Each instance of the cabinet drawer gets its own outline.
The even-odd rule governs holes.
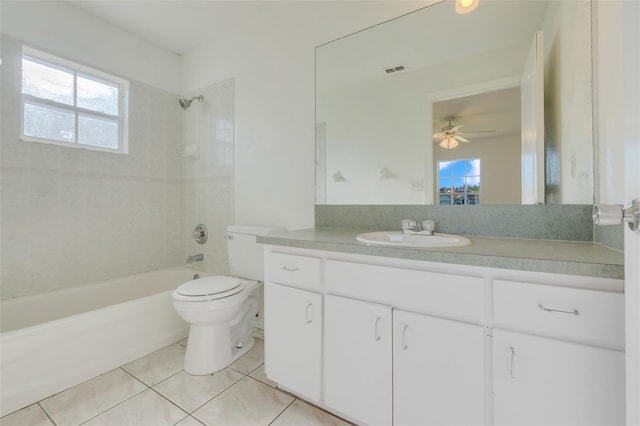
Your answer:
[[[410,311],[477,323],[482,323],[484,318],[484,278],[391,267],[332,260],[327,260],[325,270],[325,286],[331,292],[390,305]]]
[[[618,349],[624,349],[624,294],[572,288],[557,287],[535,284],[496,280],[494,284],[494,318],[496,326],[514,330],[518,330],[590,344]]]
[[[267,281],[276,283],[293,285],[301,287],[314,288],[320,288],[321,284],[321,259],[313,257],[302,256],[271,252],[266,255],[265,276]]]

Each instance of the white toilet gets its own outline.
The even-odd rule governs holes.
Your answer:
[[[256,235],[266,234],[274,228],[251,226],[228,226],[227,242],[230,272],[232,276],[209,276],[187,282],[178,287],[172,294],[174,307],[179,316],[191,325],[184,363],[184,371],[193,375],[211,374],[226,367],[248,351],[255,343],[250,331],[258,308],[257,291],[263,279],[263,248],[261,244],[256,243]]]

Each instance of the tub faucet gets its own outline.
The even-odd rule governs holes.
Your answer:
[[[186,262],[189,264],[190,264],[196,261],[202,261],[204,257],[203,254],[194,254],[196,255],[191,255],[187,256],[187,258]]]

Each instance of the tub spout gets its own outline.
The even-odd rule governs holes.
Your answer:
[[[187,256],[187,258],[186,262],[189,264],[190,264],[196,261],[202,261],[204,257],[203,254],[194,254],[196,255],[191,255]]]

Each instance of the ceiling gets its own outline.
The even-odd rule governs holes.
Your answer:
[[[455,116],[453,125],[465,125],[460,130],[466,134],[462,135],[470,141],[495,140],[502,137],[512,135],[520,136],[520,87],[508,88],[434,103],[433,108],[433,125],[434,133],[450,123],[445,120],[449,116]],[[485,133],[473,133],[474,130],[481,131],[495,130],[495,132]]]
[[[141,0],[106,1],[67,0],[72,5],[157,46],[180,55],[187,53],[204,42],[221,41],[229,34],[237,34],[239,29],[258,37],[265,35],[274,28],[285,29],[290,28],[294,31],[299,31],[311,26],[328,36],[320,35],[319,44],[350,33],[425,6],[434,0],[397,0],[393,1],[349,0],[334,1],[320,0],[301,0],[283,1],[261,0]]]

